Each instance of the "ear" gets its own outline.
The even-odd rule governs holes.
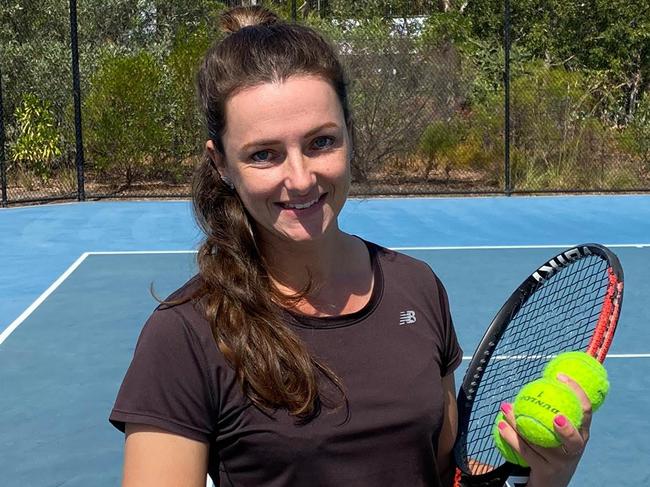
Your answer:
[[[212,162],[213,166],[217,171],[221,177],[228,177],[228,171],[225,163],[225,159],[223,155],[215,146],[213,140],[207,140],[205,146],[205,148]]]

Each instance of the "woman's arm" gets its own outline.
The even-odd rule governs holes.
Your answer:
[[[455,374],[451,373],[442,378],[444,404],[443,415],[443,422],[438,442],[437,459],[441,481],[444,486],[452,486],[455,472],[455,464],[453,458],[453,448],[457,432],[457,412],[456,393],[454,375]]]
[[[123,487],[175,487],[180,485],[190,487],[205,487],[207,471],[209,446],[205,443],[190,439],[147,425],[127,423],[126,428],[126,433]]]

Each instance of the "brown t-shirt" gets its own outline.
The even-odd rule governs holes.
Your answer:
[[[364,308],[352,314],[321,318],[287,315],[287,321],[313,354],[328,364],[343,382],[348,400],[348,406],[334,409],[325,406],[317,417],[303,425],[284,411],[258,410],[242,393],[233,371],[215,345],[208,323],[192,303],[159,307],[145,324],[110,417],[110,422],[123,432],[126,422],[149,424],[210,445],[209,474],[217,486],[292,486],[400,487],[439,486],[436,447],[442,423],[443,403],[441,379],[459,365],[462,355],[451,320],[446,294],[440,282],[426,264],[405,255],[368,243],[374,272],[374,284],[371,298]],[[181,299],[196,283],[195,277],[169,298]]]

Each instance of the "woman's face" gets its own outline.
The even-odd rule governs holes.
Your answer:
[[[233,95],[226,103],[226,130],[223,136],[225,160],[217,155],[208,141],[208,147],[221,173],[232,181],[243,203],[255,222],[261,237],[267,241],[277,240],[304,241],[314,240],[338,229],[337,218],[347,197],[350,182],[349,165],[351,143],[342,108],[335,91],[329,83],[321,78],[310,76],[294,76],[280,83],[267,83],[246,89]]]

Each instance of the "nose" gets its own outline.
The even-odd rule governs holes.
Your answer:
[[[311,167],[310,161],[301,151],[289,154],[286,159],[285,186],[290,192],[300,195],[305,195],[311,192],[316,183],[316,176]]]

